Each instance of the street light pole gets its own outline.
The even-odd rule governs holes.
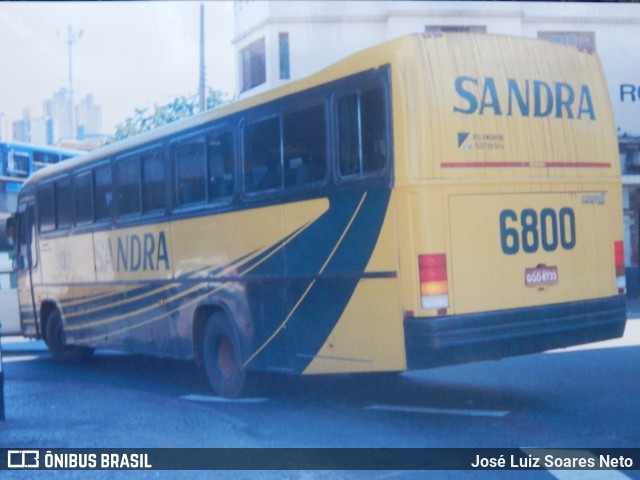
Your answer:
[[[205,31],[204,16],[204,6],[202,3],[200,6],[200,58],[199,81],[199,109],[202,113],[206,108],[205,78],[205,63],[204,40]]]
[[[69,125],[71,132],[71,140],[75,140],[77,135],[75,123],[75,109],[73,99],[73,79],[72,56],[72,50],[73,44],[77,42],[82,38],[83,30],[75,30],[70,26],[68,26],[67,38],[64,40],[68,45],[68,52],[69,60],[68,69],[69,91],[69,106],[68,104],[69,112]]]

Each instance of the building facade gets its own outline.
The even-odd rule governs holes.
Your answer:
[[[70,93],[67,88],[60,88],[59,91],[53,94],[52,98],[48,99],[43,102],[43,112],[45,117],[53,119],[55,127],[54,139],[55,143],[61,139],[71,139],[75,138],[75,134],[72,130],[72,122],[69,109]]]
[[[640,296],[640,34],[640,4],[515,2],[329,1],[272,1],[236,0],[234,7],[234,34],[233,43],[236,53],[236,74],[240,97],[248,96],[306,76],[366,47],[410,33],[471,32],[531,37],[572,45],[598,54],[604,69],[618,130],[621,167],[623,174],[623,188],[627,282],[630,296]]]
[[[97,135],[102,134],[102,108],[95,104],[93,94],[89,94],[80,100],[76,108],[77,138],[80,140]]]

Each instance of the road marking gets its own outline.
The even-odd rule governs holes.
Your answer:
[[[3,363],[7,363],[27,361],[38,360],[44,357],[41,356],[31,355],[23,355],[17,356],[9,355],[5,354],[2,359]]]
[[[448,415],[471,416],[498,417],[503,417],[509,414],[509,411],[481,410],[455,409],[446,409],[427,407],[414,407],[390,405],[373,405],[365,407],[366,410],[383,411],[410,413],[437,414]]]
[[[243,398],[235,399],[213,396],[202,395],[194,394],[183,396],[179,398],[189,401],[203,402],[214,403],[242,403],[249,404],[260,403],[270,400],[267,398]]]

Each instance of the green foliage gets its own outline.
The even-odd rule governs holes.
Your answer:
[[[128,118],[123,122],[117,125],[115,134],[111,137],[107,143],[112,143],[145,132],[150,131],[159,127],[193,115],[199,112],[197,94],[189,97],[181,96],[175,99],[171,102],[165,105],[154,104],[153,111],[147,108],[140,109],[136,109],[133,116]],[[207,111],[228,102],[227,101],[224,93],[209,87],[207,94]]]

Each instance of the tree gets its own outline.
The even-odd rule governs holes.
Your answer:
[[[140,109],[136,109],[133,116],[128,118],[123,122],[117,125],[115,134],[109,139],[107,143],[112,143],[145,132],[155,129],[159,127],[193,115],[198,113],[198,99],[196,94],[189,97],[183,96],[178,97],[171,102],[165,105],[154,104],[153,111],[147,108]],[[207,94],[206,108],[209,110],[228,102],[224,93],[209,87]]]

